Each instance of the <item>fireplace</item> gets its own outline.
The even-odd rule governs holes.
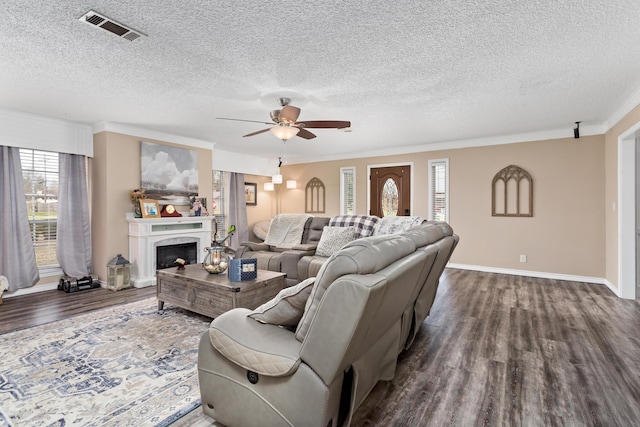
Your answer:
[[[131,279],[133,286],[138,288],[156,285],[156,270],[160,268],[172,267],[176,258],[180,257],[192,263],[198,263],[204,261],[204,248],[211,245],[212,217],[173,217],[151,218],[130,218],[125,218],[129,224],[129,259],[131,263]],[[173,253],[159,255],[159,248],[170,246],[182,248],[189,246],[186,256]],[[164,267],[160,267],[160,264],[169,264]]]
[[[195,241],[190,243],[186,243],[169,245],[159,246],[156,247],[156,269],[163,269],[175,266],[175,261],[178,257],[184,259],[189,264],[195,264],[198,262],[197,257],[197,244]]]

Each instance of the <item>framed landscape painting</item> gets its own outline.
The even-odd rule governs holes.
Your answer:
[[[146,189],[146,194],[156,199],[170,198],[170,196],[192,196],[198,194],[198,151],[143,141],[141,141],[141,188]]]

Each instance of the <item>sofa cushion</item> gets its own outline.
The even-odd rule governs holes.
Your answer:
[[[274,376],[284,376],[289,375],[296,371],[300,363],[300,343],[295,338],[290,331],[275,325],[263,324],[247,317],[249,309],[237,308],[219,315],[211,324],[208,333],[209,340],[214,348],[230,361],[243,368],[263,375]]]
[[[380,218],[376,216],[366,215],[340,215],[332,217],[329,221],[329,226],[354,226],[356,229],[356,238],[367,237],[373,235],[375,225]]]
[[[302,238],[302,244],[315,244],[314,248],[320,240],[324,227],[328,225],[329,221],[329,217],[312,217],[309,221],[307,228],[306,226]]]
[[[252,230],[255,236],[259,239],[263,241],[265,240],[268,233],[269,228],[270,224],[270,221],[266,220],[262,221],[260,221],[255,224],[254,225]]]
[[[356,230],[354,226],[344,227],[336,226],[338,227],[325,226],[316,251],[316,255],[329,257],[334,253],[340,250],[344,246],[355,239],[355,234]]]
[[[283,326],[296,326],[302,316],[306,302],[311,292],[316,277],[312,277],[301,282],[296,285],[282,290],[272,299],[261,305],[251,312],[248,316],[262,323],[266,323]]]

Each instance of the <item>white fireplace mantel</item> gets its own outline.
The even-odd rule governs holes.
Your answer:
[[[129,226],[129,255],[131,264],[131,279],[133,286],[138,288],[156,285],[156,250],[158,246],[162,246],[196,242],[197,246],[198,262],[202,262],[204,258],[204,248],[210,246],[212,235],[212,216],[206,217],[188,217],[138,218],[126,218]]]

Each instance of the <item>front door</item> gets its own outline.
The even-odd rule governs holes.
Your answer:
[[[411,203],[410,197],[411,191],[411,165],[404,165],[402,166],[372,168],[370,178],[370,215],[374,215],[381,218],[387,216],[407,216],[411,215],[410,209]]]

